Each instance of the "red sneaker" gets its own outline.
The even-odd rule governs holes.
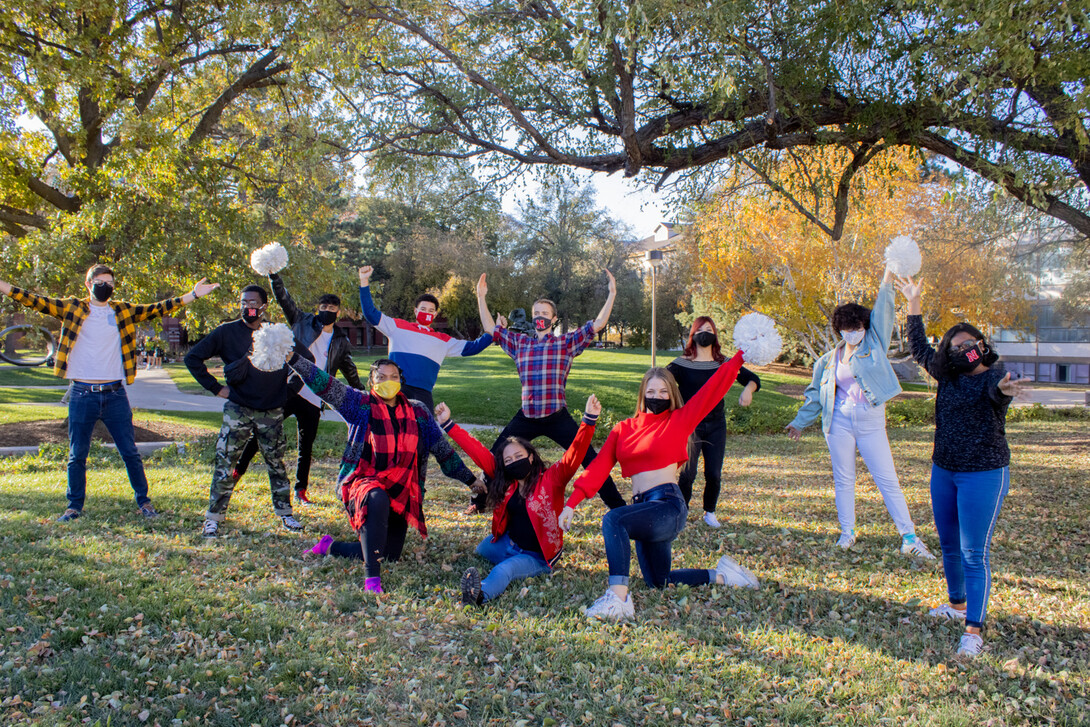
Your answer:
[[[295,492],[295,501],[300,504],[313,504],[312,500],[309,499],[307,495],[305,490]]]

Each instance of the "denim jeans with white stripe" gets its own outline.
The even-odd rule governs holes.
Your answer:
[[[1009,467],[977,472],[953,472],[933,464],[930,484],[934,518],[939,537],[950,603],[967,605],[966,625],[981,628],[985,620],[991,585],[990,560],[991,541],[1002,504],[1010,486]]]

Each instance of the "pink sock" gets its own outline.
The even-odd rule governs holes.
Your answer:
[[[380,594],[383,593],[380,577],[369,577],[365,579],[364,591]]]
[[[304,552],[323,556],[327,555],[334,540],[331,535],[323,535],[320,539],[313,547]]]

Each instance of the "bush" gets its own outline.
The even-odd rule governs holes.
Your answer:
[[[903,427],[908,426],[933,425],[935,420],[935,400],[931,398],[917,398],[891,402],[887,404],[886,409],[887,426]]]

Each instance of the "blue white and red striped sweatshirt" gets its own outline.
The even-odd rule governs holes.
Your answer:
[[[377,309],[372,298],[369,287],[361,287],[359,292],[361,307],[365,318],[388,338],[389,358],[399,365],[404,372],[406,384],[429,391],[433,389],[444,358],[448,356],[471,356],[481,352],[491,344],[493,340],[491,334],[484,334],[472,341],[457,339],[413,322],[390,317]]]

